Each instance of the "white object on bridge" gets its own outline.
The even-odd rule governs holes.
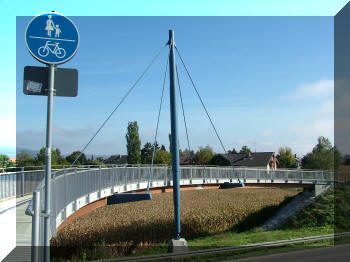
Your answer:
[[[112,195],[112,191],[111,188],[106,188],[108,189],[101,190],[101,194],[100,198],[102,198]]]
[[[86,196],[84,196],[78,199],[77,200],[76,208],[77,210],[83,207],[88,204],[87,201]]]
[[[93,202],[97,200],[98,200],[98,192],[92,192],[94,193],[90,193],[89,196],[89,203]]]
[[[4,201],[0,202],[0,230],[1,234],[0,241],[0,262],[16,247],[16,199],[14,198]]]

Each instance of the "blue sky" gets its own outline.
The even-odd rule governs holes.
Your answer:
[[[185,60],[223,140],[226,147],[239,149],[243,145],[247,145],[260,151],[277,151],[280,146],[290,146],[299,156],[311,150],[318,136],[323,135],[333,140],[333,17],[347,1],[318,1],[318,10],[314,9],[310,3],[303,6],[294,1],[255,1],[232,4],[228,1],[222,1],[220,6],[206,1],[201,1],[201,9],[192,4],[185,9],[170,9],[168,4],[163,4],[157,9],[151,8],[157,1],[152,1],[147,8],[138,7],[130,9],[131,0],[124,4],[115,4],[109,8],[85,5],[81,8],[75,3],[63,9],[57,6],[37,8],[19,6],[6,17],[9,25],[2,36],[9,52],[1,51],[4,58],[0,78],[2,83],[1,94],[4,98],[2,120],[10,126],[14,126],[13,119],[14,103],[17,111],[17,147],[37,149],[45,144],[46,98],[22,95],[23,67],[27,65],[42,66],[29,55],[24,43],[24,31],[27,23],[33,15],[49,10],[54,10],[69,15],[79,28],[81,39],[80,47],[75,57],[60,67],[75,68],[79,69],[79,92],[76,98],[54,98],[53,146],[60,148],[63,153],[69,153],[83,146],[168,38],[168,29],[174,29],[177,45]],[[142,144],[153,139],[162,78],[166,61],[166,50],[86,152],[100,154],[125,153],[125,134],[128,121],[138,121]],[[179,64],[179,71],[188,123],[191,146],[195,150],[200,146],[211,145],[217,153],[222,151],[184,72]],[[169,120],[169,94],[167,90],[160,128],[159,143],[168,146]],[[280,15],[275,17],[137,17],[138,15]],[[0,148],[4,151],[14,147],[14,129],[2,135]],[[179,111],[180,147],[185,148],[185,135],[181,115]],[[287,17],[283,15],[314,15],[307,17]],[[5,10],[16,5],[5,1]],[[135,15],[135,17],[117,17],[118,15]],[[18,93],[15,97],[14,84]]]

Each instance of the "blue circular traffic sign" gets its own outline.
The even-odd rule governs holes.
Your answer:
[[[66,62],[74,56],[79,46],[79,33],[74,23],[68,18],[61,14],[54,12],[49,12],[47,13],[41,14],[35,17],[28,23],[25,34],[25,41],[28,49],[32,56],[39,61],[46,64],[61,64]]]

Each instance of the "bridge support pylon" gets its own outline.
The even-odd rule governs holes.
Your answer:
[[[173,189],[174,207],[175,229],[175,238],[170,241],[169,245],[168,252],[182,252],[187,251],[188,248],[187,241],[180,236],[181,232],[180,205],[180,172],[178,138],[177,115],[177,103],[176,80],[176,75],[175,50],[174,30],[169,30],[169,42],[168,42],[170,49],[169,55],[170,89],[170,106],[171,128],[172,167],[173,177]]]

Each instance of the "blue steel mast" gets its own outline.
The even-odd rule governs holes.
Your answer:
[[[173,192],[174,206],[175,226],[175,230],[176,234],[175,239],[178,240],[180,239],[181,228],[180,213],[180,172],[179,155],[178,138],[177,115],[177,105],[176,82],[176,73],[175,54],[175,50],[174,31],[169,29],[169,44],[170,48],[169,57],[170,84],[170,103],[171,125],[171,135],[172,161],[173,183]]]

